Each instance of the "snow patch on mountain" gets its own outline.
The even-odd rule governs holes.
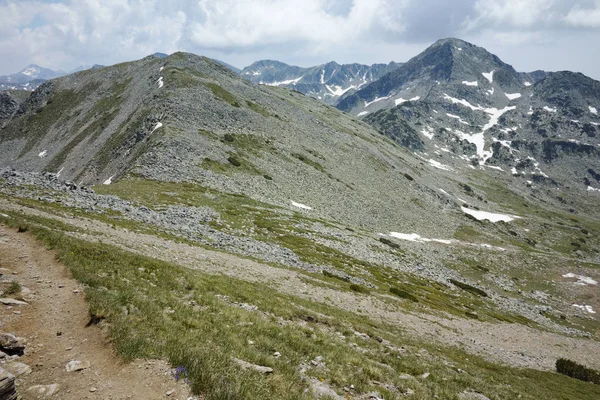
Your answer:
[[[469,125],[469,123],[465,121],[459,116],[453,114],[447,113],[446,114],[447,116],[454,119],[457,119],[459,122],[460,123],[467,125]]]
[[[291,201],[291,204],[295,207],[307,210],[312,210],[312,207],[310,207],[301,203],[295,202],[296,201]]]
[[[472,216],[478,220],[488,220],[492,222],[499,222],[501,221],[506,222],[510,222],[516,219],[520,219],[520,217],[511,215],[492,213],[484,211],[470,209],[465,207],[461,207],[463,212]]]
[[[484,148],[485,144],[485,140],[483,132],[474,134],[468,134],[462,131],[456,130],[455,133],[461,140],[465,140],[470,143],[474,144],[476,147],[478,156],[484,159],[484,162],[490,157],[492,156],[492,152],[485,152]]]
[[[504,114],[509,111],[515,110],[517,106],[508,106],[502,109],[492,108],[488,108],[482,109],[483,111],[491,116],[490,118],[490,122],[483,127],[483,132],[487,131],[488,130],[494,126],[498,124],[499,118]]]
[[[573,273],[569,273],[562,275],[565,278],[577,278],[577,280],[576,284],[579,285],[585,286],[586,285],[597,285],[598,283],[597,281],[589,277],[581,275],[577,275]]]
[[[544,177],[548,178],[548,175],[546,174],[539,168],[540,164],[534,157],[528,156],[527,159],[533,163],[535,170],[532,174],[536,173]],[[520,161],[518,159],[514,161]]]
[[[548,106],[544,106],[543,109],[544,110],[548,112],[556,113],[557,111],[557,109],[556,108],[552,108]]]
[[[390,235],[392,237],[403,240],[415,242],[435,242],[445,244],[452,244],[453,242],[452,240],[436,239],[431,239],[422,237],[415,233],[411,234],[407,234],[395,232],[391,232]]]
[[[598,113],[597,109],[595,107],[589,106],[589,109],[590,113],[594,114],[595,115],[599,114]]]
[[[580,309],[587,312],[592,314],[596,314],[597,313],[593,310],[592,306],[587,305],[583,305],[573,304],[572,306]]]
[[[279,86],[291,84],[295,85],[298,82],[303,78],[301,77],[298,78],[289,80],[280,81],[278,82],[266,83],[266,85],[271,86]]]
[[[462,83],[463,85],[476,87],[478,86],[478,82],[476,81],[462,81]]]
[[[364,111],[360,112],[357,116],[359,117],[369,114],[369,111]]]
[[[401,97],[395,100],[395,105],[397,106],[409,101],[416,101],[420,99],[420,96],[416,96],[408,100]]]
[[[484,133],[495,125],[497,125],[500,118],[506,112],[516,109],[516,106],[509,106],[502,109],[492,108],[484,108],[480,106],[474,106],[466,100],[454,98],[444,93],[444,99],[451,101],[454,104],[459,104],[469,108],[475,111],[482,111],[490,115],[490,120],[483,128],[482,132],[474,134],[468,134],[460,131],[456,131],[460,138],[476,145],[477,149],[477,153],[481,160],[482,165],[490,157],[492,156],[493,152],[489,151],[485,151],[485,140]],[[460,117],[454,116],[451,114],[446,114],[452,118],[457,118],[461,121]]]
[[[444,94],[444,99],[451,101],[454,104],[460,104],[471,109],[472,110],[476,111],[477,110],[484,110],[479,106],[476,107],[472,105],[466,100],[462,99],[457,99],[450,96],[445,93]]]
[[[328,90],[335,96],[341,96],[351,89],[357,89],[355,88],[357,87],[352,85],[345,89],[339,86],[333,86],[333,90],[329,85],[326,85],[327,90]]]
[[[429,158],[428,163],[435,168],[442,170],[449,171],[453,171],[452,168],[437,161]]]
[[[426,137],[431,140],[434,136],[434,129],[429,126],[428,126],[422,130],[421,133]]]
[[[161,88],[164,86],[164,83],[162,75],[157,81],[158,87]]]
[[[532,83],[530,82],[526,82],[528,81],[524,82],[524,85],[527,87],[532,86]]]
[[[482,73],[483,76],[491,83],[493,83],[494,70],[490,71],[492,72],[486,73]]]
[[[155,126],[151,132],[152,133],[163,126],[164,125],[160,122],[158,122]]]
[[[39,68],[35,66],[30,66],[21,71],[21,75],[22,74],[29,76],[33,78],[37,77],[40,72],[41,72],[40,68]]]
[[[389,99],[392,96],[388,96],[384,97],[380,97],[376,98],[370,102],[365,102],[365,108],[369,106],[374,103]]]
[[[414,233],[409,234],[396,232],[390,232],[389,236],[397,239],[419,243],[438,243],[448,245],[456,244],[461,245],[473,247],[483,248],[493,250],[504,251],[504,248],[492,246],[488,244],[471,243],[459,241],[454,239],[435,239],[427,238],[423,237],[418,234]],[[386,236],[385,234],[379,234],[382,236]]]
[[[38,154],[38,157],[43,158],[47,155],[48,151],[46,150],[43,151]]]
[[[501,140],[494,138],[492,138],[493,142],[495,143],[499,143],[504,147],[508,149],[509,149],[510,153],[513,154],[513,152],[518,152],[518,150],[514,149],[511,147],[512,141],[506,140]],[[507,129],[507,130],[502,131],[504,132],[508,131],[508,132],[512,131]]]
[[[514,100],[520,98],[522,96],[521,93],[512,93],[514,94],[505,93],[506,97],[510,100]]]

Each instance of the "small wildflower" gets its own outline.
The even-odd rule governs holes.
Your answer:
[[[176,381],[178,381],[181,379],[185,380],[183,381],[189,384],[189,379],[187,369],[183,366],[178,366],[177,368],[171,371],[171,374]]]

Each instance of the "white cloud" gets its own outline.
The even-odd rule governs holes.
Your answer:
[[[481,36],[482,37],[488,37],[497,42],[501,43],[505,46],[518,46],[526,44],[534,44],[538,45],[547,44],[551,44],[554,40],[544,32],[541,31],[537,32],[520,32],[511,31],[505,32],[490,30],[485,30]]]
[[[571,27],[580,27],[595,28],[600,27],[600,0],[476,0],[474,4],[473,15],[467,17],[463,23],[463,30],[468,31],[493,28],[502,31],[510,31],[514,32],[525,31],[539,31],[544,29],[554,31]]]
[[[540,25],[552,18],[552,14],[551,10],[554,2],[553,0],[505,0],[501,1],[493,0],[476,0],[474,4],[474,15],[466,18],[463,24],[463,30],[468,31],[477,30],[483,28],[487,28],[496,27],[502,30],[530,28],[536,25]]]
[[[559,42],[565,43],[575,36],[582,42],[587,42],[589,46],[595,41],[590,37],[583,38],[583,32],[578,32],[577,27],[600,27],[600,0],[475,0],[472,13],[465,18],[461,26],[460,35],[482,42],[496,42],[497,46],[506,48],[511,47],[517,52],[519,46],[530,45],[544,47],[551,45],[557,46]]]
[[[254,51],[271,46],[285,46],[286,51],[306,51],[326,53],[333,46],[361,41],[362,45],[376,39],[379,43],[402,32],[401,11],[410,0],[179,0],[165,2],[158,0],[66,0],[50,3],[39,0],[8,0],[5,4],[0,3],[0,15],[3,23],[0,29],[0,58],[11,60],[2,69],[16,70],[31,62],[55,68],[83,62],[107,63],[141,57],[156,51],[171,52],[178,50],[202,52],[208,49],[223,51]]]
[[[260,59],[269,58],[306,66],[329,61],[371,63],[375,62],[406,61],[439,38],[454,36],[464,38],[487,48],[518,68],[528,69],[532,64],[543,69],[568,68],[596,74],[594,67],[600,60],[600,56],[588,52],[600,39],[600,25],[600,0],[416,0],[168,0],[0,0],[0,74],[16,72],[31,62],[55,69],[62,68],[68,70],[79,64],[107,64],[136,59],[157,51],[169,53],[180,50],[222,59],[240,67]]]
[[[326,6],[328,2],[323,0],[282,0],[278,1],[266,0],[200,0],[199,5],[205,20],[193,23],[191,40],[196,45],[208,48],[240,48],[240,47],[299,42],[319,46],[324,46],[368,38],[370,33],[378,29],[393,32],[401,32],[403,28],[399,20],[394,17],[394,8],[403,5],[384,0],[354,0],[352,6],[346,15],[329,13]]]
[[[140,57],[161,49],[168,51],[175,51],[183,36],[187,20],[186,14],[175,6],[166,10],[158,0],[66,0],[62,3],[52,3],[27,1],[10,1],[0,6],[3,25],[0,32],[0,57],[21,65],[10,68],[13,70],[22,68],[26,63],[33,62],[56,68],[69,66],[92,59],[100,63]]]
[[[567,24],[578,27],[595,28],[600,27],[600,1],[596,0],[594,8],[584,8],[579,5],[577,5],[571,9],[564,19]]]

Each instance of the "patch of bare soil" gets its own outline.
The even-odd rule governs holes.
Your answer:
[[[5,282],[17,281],[23,286],[22,293],[11,297],[22,299],[29,304],[8,306],[0,303],[0,331],[13,333],[27,343],[24,355],[14,360],[4,360],[0,366],[17,373],[20,366],[24,374],[17,376],[18,393],[24,400],[31,399],[57,398],[66,400],[95,399],[189,399],[191,395],[185,383],[176,381],[171,375],[171,367],[163,360],[139,360],[126,364],[116,356],[103,331],[96,325],[89,325],[90,319],[82,285],[70,277],[65,267],[56,261],[54,254],[46,249],[28,234],[0,226],[0,281]],[[66,365],[75,360],[87,367],[79,371],[67,372]],[[32,369],[28,373],[26,366]]]

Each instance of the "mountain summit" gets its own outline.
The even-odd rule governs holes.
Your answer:
[[[424,51],[401,66],[362,88],[355,93],[345,96],[339,102],[337,106],[342,110],[355,113],[369,112],[413,98],[425,98],[433,87],[454,83],[475,87],[487,86],[491,88],[497,88],[511,92],[523,86],[521,76],[515,71],[513,67],[503,62],[496,56],[484,49],[459,39],[450,38],[437,41]]]

